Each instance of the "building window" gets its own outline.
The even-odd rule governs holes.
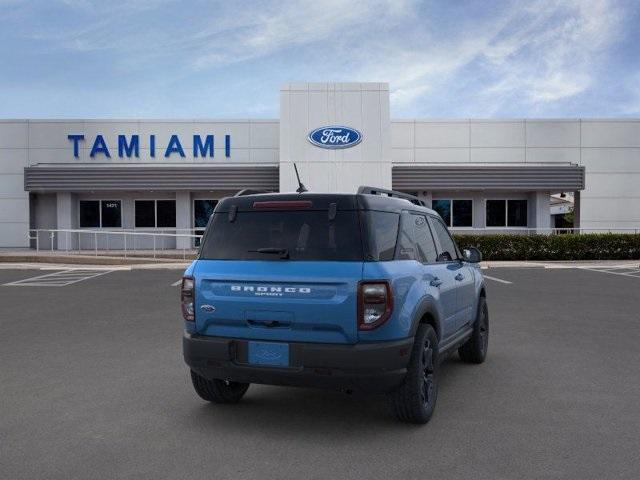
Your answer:
[[[80,228],[100,228],[100,201],[80,201]]]
[[[528,227],[528,209],[527,200],[508,200],[507,226],[512,227]]]
[[[135,228],[175,228],[176,224],[176,204],[175,200],[135,200]]]
[[[472,227],[473,223],[473,200],[460,200],[438,199],[432,201],[432,207],[443,219],[447,227]]]
[[[157,227],[160,228],[176,228],[176,202],[173,200],[158,200],[156,203],[157,207],[156,209]]]
[[[527,200],[486,200],[486,227],[528,227],[528,204]]]
[[[79,201],[80,225],[81,228],[120,228],[122,224],[122,206],[120,200],[92,200],[88,201]]]
[[[141,201],[137,200],[135,202],[135,228],[151,228],[155,227],[155,201],[151,200],[150,201],[144,200]]]
[[[195,235],[202,235],[207,224],[219,200],[207,199],[198,199],[194,201],[194,219]],[[196,239],[195,246],[199,246],[199,239]]]

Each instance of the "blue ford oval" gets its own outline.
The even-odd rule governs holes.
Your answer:
[[[348,148],[356,145],[362,141],[362,135],[358,130],[343,126],[324,126],[311,131],[308,136],[308,140],[313,144],[319,147],[333,149]]]

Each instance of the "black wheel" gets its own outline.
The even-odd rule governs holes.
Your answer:
[[[424,324],[419,326],[415,339],[407,372],[404,382],[399,388],[388,395],[391,408],[396,418],[402,421],[419,424],[427,423],[433,414],[437,397],[438,339],[435,330],[429,325]]]
[[[203,399],[214,403],[225,404],[237,403],[244,395],[249,387],[249,383],[243,383],[233,382],[215,379],[209,380],[199,375],[191,369],[191,375],[192,383],[197,394]]]
[[[468,341],[457,350],[463,362],[479,364],[484,362],[487,354],[489,335],[489,319],[487,303],[485,297],[480,297],[476,321],[475,321],[472,334]]]

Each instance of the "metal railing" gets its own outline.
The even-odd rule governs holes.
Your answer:
[[[191,233],[178,233],[183,231],[191,232],[202,231],[202,229],[155,229],[151,230],[137,229],[108,230],[94,229],[29,229],[28,236],[31,246],[35,248],[37,254],[44,250],[54,252],[71,254],[72,253],[81,254],[92,251],[95,256],[110,254],[123,254],[125,258],[129,255],[140,256],[152,252],[153,258],[157,258],[158,252],[181,251],[183,260],[187,258],[187,251],[194,254],[203,235]]]
[[[640,233],[640,227],[632,228],[611,228],[607,229],[581,228],[540,228],[518,227],[485,227],[481,228],[465,227],[449,227],[452,233],[463,235],[468,234],[472,235],[479,234],[502,234],[525,235],[537,235],[541,234],[548,235],[571,234],[636,234]]]

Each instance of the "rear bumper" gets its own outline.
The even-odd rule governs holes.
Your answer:
[[[248,340],[221,337],[214,337],[185,333],[183,339],[183,351],[185,361],[190,368],[203,377],[211,379],[222,379],[239,382],[278,385],[301,386],[370,392],[387,392],[400,385],[405,375],[414,339],[409,338],[398,341],[369,343],[351,345],[304,343],[290,343],[290,366],[285,368],[251,365],[247,363]]]

